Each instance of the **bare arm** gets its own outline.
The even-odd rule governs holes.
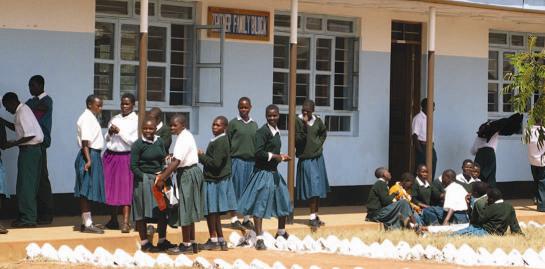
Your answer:
[[[91,166],[91,162],[89,146],[89,141],[85,140],[83,140],[82,143],[82,149],[83,155],[86,161],[86,163],[84,167],[84,170],[87,171],[89,170]]]
[[[454,210],[453,209],[449,209],[445,218],[442,225],[448,225],[450,220],[452,217],[454,213]]]

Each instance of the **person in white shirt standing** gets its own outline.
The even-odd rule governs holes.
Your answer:
[[[126,93],[121,96],[121,103],[120,105],[121,113],[113,117],[108,124],[108,131],[105,136],[106,142],[106,151],[103,156],[106,204],[112,206],[112,211],[111,218],[105,226],[110,229],[120,229],[117,218],[118,208],[120,205],[123,209],[123,223],[121,227],[121,233],[130,233],[129,217],[133,196],[133,174],[130,167],[130,153],[132,145],[138,138],[138,116],[133,110],[135,103],[135,98],[133,94]]]
[[[532,175],[534,180],[536,189],[535,192],[535,197],[537,205],[537,211],[545,212],[545,149],[545,145],[538,145],[538,139],[540,135],[545,136],[545,128],[542,127],[540,123],[533,126],[530,131],[530,135],[528,141],[528,158],[531,168]]]
[[[481,164],[481,179],[492,187],[496,187],[496,158],[495,151],[497,147],[499,136],[499,130],[490,134],[490,132],[486,130],[490,129],[490,121],[482,124],[479,128],[478,132],[473,145],[470,151],[475,157],[475,162]]]
[[[421,110],[418,114],[413,117],[412,126],[412,134],[415,147],[415,154],[416,152],[415,161],[415,172],[420,164],[426,164],[426,152],[427,130],[427,98],[423,98],[421,102]],[[436,178],[435,177],[437,159],[437,155],[433,143],[432,146],[432,179]],[[435,108],[435,102],[434,105]]]
[[[20,102],[17,95],[12,92],[7,92],[2,99],[2,103],[8,112],[15,115],[14,127],[16,134],[16,141],[7,141],[7,148],[19,146],[19,152],[17,166],[17,177],[16,192],[19,214],[17,219],[11,223],[12,227],[20,228],[25,227],[35,227],[37,222],[37,199],[41,174],[42,152],[41,148],[44,137],[43,133],[39,124],[31,109],[26,105]]]

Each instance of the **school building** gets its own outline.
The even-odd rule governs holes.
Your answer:
[[[526,49],[528,35],[537,34],[537,49],[543,49],[545,42],[545,1],[532,0],[522,1],[374,0],[300,0],[297,66],[297,105],[308,97],[315,100],[317,113],[325,122],[329,131],[324,153],[332,191],[329,202],[336,204],[360,204],[364,202],[369,187],[375,180],[373,173],[378,166],[389,166],[397,175],[412,168],[413,152],[410,139],[412,118],[419,110],[420,99],[426,96],[428,11],[432,5],[437,11],[435,90],[435,145],[438,155],[438,172],[450,167],[460,171],[463,158],[473,159],[469,152],[479,125],[484,121],[510,115],[513,109],[508,96],[501,94],[505,74],[512,70],[507,56]],[[205,148],[212,135],[210,128],[212,119],[218,115],[236,117],[238,97],[247,96],[253,100],[252,117],[261,125],[265,122],[264,107],[273,102],[281,107],[281,128],[286,130],[288,106],[289,0],[149,0],[148,84],[147,105],[160,107],[167,114],[185,112],[200,148]],[[30,97],[27,84],[31,75],[40,74],[46,78],[46,91],[54,100],[52,145],[48,152],[49,172],[58,207],[70,206],[74,183],[74,161],[77,151],[75,121],[85,107],[85,97],[93,92],[105,98],[103,125],[119,110],[120,96],[126,92],[136,93],[140,3],[136,0],[3,0],[0,4],[0,92],[15,91],[23,101]],[[501,138],[497,150],[497,176],[500,187],[512,197],[531,197],[533,185],[525,147],[519,135]],[[2,152],[2,158],[7,170],[9,190],[15,192],[17,148]],[[283,150],[287,152],[287,130],[283,135]],[[0,115],[10,121],[14,118],[3,109]],[[280,171],[287,177],[287,165],[283,164]],[[205,25],[216,25],[206,31]],[[226,36],[219,35],[221,27]]]

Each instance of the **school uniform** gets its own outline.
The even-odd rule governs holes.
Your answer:
[[[427,116],[422,110],[418,114],[413,117],[412,126],[412,134],[417,135],[418,140],[421,145],[421,150],[416,149],[415,152],[416,153],[415,160],[415,172],[417,169],[418,165],[422,164],[426,164],[426,159],[427,123]],[[432,178],[435,178],[436,166],[437,160],[437,156],[433,142],[432,145]]]
[[[259,125],[251,118],[247,121],[244,121],[239,115],[228,123],[227,135],[230,142],[231,149],[231,160],[232,166],[231,170],[232,174],[232,184],[233,184],[237,200],[241,197],[242,193],[248,184],[255,165],[255,135]]]
[[[323,145],[327,137],[327,133],[325,125],[321,119],[314,115],[308,122],[308,125],[303,122],[303,115],[299,115],[296,121],[295,129],[296,133],[296,155],[298,159],[296,181],[297,199],[302,200],[307,200],[314,197],[325,198],[330,189],[323,154]]]
[[[288,216],[293,210],[290,200],[286,182],[277,169],[279,161],[272,158],[273,154],[280,154],[281,144],[280,134],[278,128],[273,127],[268,124],[266,124],[256,131],[255,140],[256,151],[255,152],[255,167],[249,183],[243,192],[238,203],[239,212],[244,215],[251,215],[255,217],[264,218],[279,217]]]
[[[80,116],[77,121],[77,139],[80,149],[78,152],[75,163],[76,180],[74,190],[74,196],[83,198],[99,203],[105,203],[105,198],[104,181],[103,166],[101,156],[101,152],[104,146],[104,139],[101,127],[96,117],[89,109],[86,109]],[[83,153],[81,149],[82,145],[82,141],[88,141],[90,160],[91,158],[91,166],[88,171],[83,170],[86,163]]]
[[[157,129],[156,134],[158,136],[162,139],[165,149],[165,153],[168,153],[172,141],[172,137],[169,126],[161,121],[161,122],[157,124],[156,129]]]
[[[497,132],[489,138],[479,137],[477,136],[471,149],[471,154],[475,155],[474,162],[478,163],[481,167],[481,172],[480,177],[483,181],[487,183],[492,187],[496,187],[496,156],[495,152],[497,147],[499,137],[499,133]]]
[[[171,147],[172,157],[180,161],[176,171],[176,175],[179,197],[177,216],[169,217],[169,223],[173,226],[187,226],[199,221],[204,218],[204,204],[205,194],[203,182],[203,174],[201,170],[197,165],[199,160],[197,146],[194,138],[189,130],[185,129],[178,135],[173,137]]]
[[[468,218],[467,213],[468,208],[465,199],[467,192],[463,186],[454,182],[448,185],[450,186],[445,187],[445,196],[443,206],[443,211],[441,212],[435,210],[426,212],[424,217],[425,221],[428,225],[441,225],[443,222],[449,210],[452,209],[454,212],[450,220],[451,223],[456,224],[461,224],[469,222]]]
[[[138,115],[134,112],[124,116],[120,114],[113,117],[108,124],[109,129],[113,124],[119,128],[119,133],[110,135],[107,131],[105,136],[106,142],[106,151],[103,156],[104,175],[106,199],[106,204],[114,206],[124,206],[132,204],[133,197],[133,175],[130,164],[131,158],[131,148],[133,144],[138,138]]]
[[[503,236],[509,227],[512,233],[516,233],[523,234],[518,224],[515,211],[512,205],[508,204],[501,199],[492,204],[487,206],[484,210],[482,215],[478,219],[477,223],[471,225],[467,228],[456,232],[457,235],[474,235],[478,236],[489,235],[496,235]]]
[[[405,190],[401,184],[400,182],[396,182],[392,187],[390,187],[388,194],[393,194],[397,192],[399,195],[395,198],[399,200],[403,199],[409,202],[409,204],[413,212],[413,215],[417,224],[423,224],[423,221],[421,217],[422,210],[412,195],[412,189],[410,190]]]
[[[383,178],[379,178],[372,187],[369,194],[367,204],[367,210],[366,221],[380,222],[383,223],[386,229],[397,229],[402,228],[402,223],[404,219],[413,215],[409,202],[405,200],[397,200],[393,194],[389,196],[387,183]]]
[[[535,185],[535,197],[537,201],[537,210],[545,213],[545,158],[543,157],[545,153],[545,146],[540,148],[538,144],[539,130],[543,127],[536,125],[532,127],[529,139],[528,148],[528,159],[530,164],[531,170]],[[545,132],[545,129],[541,130]]]
[[[38,218],[42,220],[49,221],[52,219],[53,211],[54,210],[52,193],[51,188],[51,184],[48,176],[47,159],[47,148],[49,148],[51,144],[52,115],[53,105],[53,101],[51,97],[44,92],[39,95],[31,98],[25,104],[31,109],[39,123],[44,136],[42,144],[42,159],[41,174],[37,200],[38,206]],[[38,110],[38,107],[47,107],[46,111]]]
[[[138,221],[151,218],[154,218],[163,213],[159,209],[152,192],[155,182],[156,174],[162,170],[164,166],[166,153],[163,141],[159,136],[155,136],[152,141],[143,137],[139,139],[132,145],[131,152],[131,169],[134,175],[134,180],[132,204],[132,217],[133,221]]]
[[[466,190],[469,193],[471,193],[473,184],[480,181],[480,179],[476,179],[470,176],[469,180],[468,178],[467,180],[463,174],[464,173],[461,173],[457,175],[455,179],[457,183],[462,185]]]
[[[482,216],[485,208],[486,208],[488,201],[488,196],[485,194],[478,198],[471,197],[471,205],[470,209],[471,209],[469,216],[470,216],[470,224],[474,224],[478,223],[478,219]]]
[[[199,162],[203,164],[204,186],[205,192],[204,215],[208,215],[214,213],[224,213],[228,211],[236,210],[237,204],[235,192],[231,179],[231,163],[229,139],[225,133],[223,133],[213,138],[207,147],[206,153],[202,155],[199,155]]]
[[[41,149],[44,136],[40,126],[30,108],[25,104],[20,103],[16,108],[14,125],[16,134],[16,140],[26,137],[34,136],[31,140],[19,145],[19,152],[17,164],[17,177],[16,192],[19,214],[18,221],[27,224],[36,224],[37,220],[37,198],[41,175],[41,171],[42,153]]]
[[[9,197],[7,188],[6,183],[6,171],[3,162],[0,158],[0,195],[4,195],[5,197]],[[6,129],[5,125],[2,120],[2,122],[0,122],[0,144],[5,144],[7,141]],[[1,158],[1,150],[0,152],[0,156]]]

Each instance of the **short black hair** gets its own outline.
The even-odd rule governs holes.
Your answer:
[[[477,194],[478,196],[479,197],[484,195],[487,194],[488,188],[489,190],[489,186],[487,183],[478,181],[480,182],[477,182],[473,183],[473,185],[472,189],[473,193]]]
[[[15,102],[19,102],[19,100],[17,94],[13,92],[7,92],[7,93],[3,95],[2,99],[2,103],[5,105],[7,103]]]
[[[219,116],[218,116],[214,119],[214,123],[216,120],[220,120],[224,125],[225,126],[229,125],[228,124],[228,120],[225,116],[221,115]]]
[[[473,163],[474,167],[475,168],[479,168],[480,170],[481,167],[479,163],[475,162]]]
[[[244,96],[244,97],[239,98],[239,102],[238,100],[239,103],[243,101],[245,101],[249,103],[251,106],[251,101],[249,97]]]
[[[274,104],[271,104],[267,106],[265,111],[266,113],[270,110],[274,110],[278,112],[279,112],[279,110],[278,106]]]
[[[29,83],[35,83],[43,90],[45,82],[45,80],[43,76],[39,75],[34,75],[29,79]]]
[[[413,181],[414,181],[415,176],[408,172],[403,173],[400,177],[400,182]]]
[[[121,96],[121,100],[125,98],[128,98],[133,105],[135,104],[136,100],[135,96],[131,93],[125,93]]]
[[[187,119],[184,114],[178,113],[177,113],[172,116],[171,116],[170,120],[173,121],[177,121],[185,127],[187,126]]]
[[[158,124],[156,118],[153,117],[148,114],[148,115],[145,116],[143,122],[142,120],[142,125],[145,125],[143,124],[147,122],[151,122],[156,126]]]
[[[314,101],[310,99],[305,99],[302,105],[303,106],[309,106],[313,108],[313,110],[315,106],[315,102]]]
[[[469,159],[465,159],[462,163],[462,167],[463,166],[467,163],[469,163],[474,164],[473,160]]]
[[[426,164],[421,163],[423,164],[418,164],[417,167],[417,171],[419,171],[424,168],[427,168]]]
[[[427,98],[424,98],[422,99],[420,104],[422,109],[424,109],[427,105]]]
[[[384,174],[387,170],[385,167],[378,167],[375,171],[375,176],[378,180],[378,178],[382,178]]]
[[[456,172],[452,169],[446,169],[442,174],[450,175],[448,176],[451,177],[452,180],[454,180],[456,176]]]
[[[89,107],[94,101],[98,99],[98,100],[102,100],[101,99],[98,95],[92,94],[90,95],[88,95],[86,99],[86,107]]]
[[[494,201],[495,201],[499,200],[503,198],[503,196],[501,192],[498,188],[490,188],[487,192],[487,196]]]

